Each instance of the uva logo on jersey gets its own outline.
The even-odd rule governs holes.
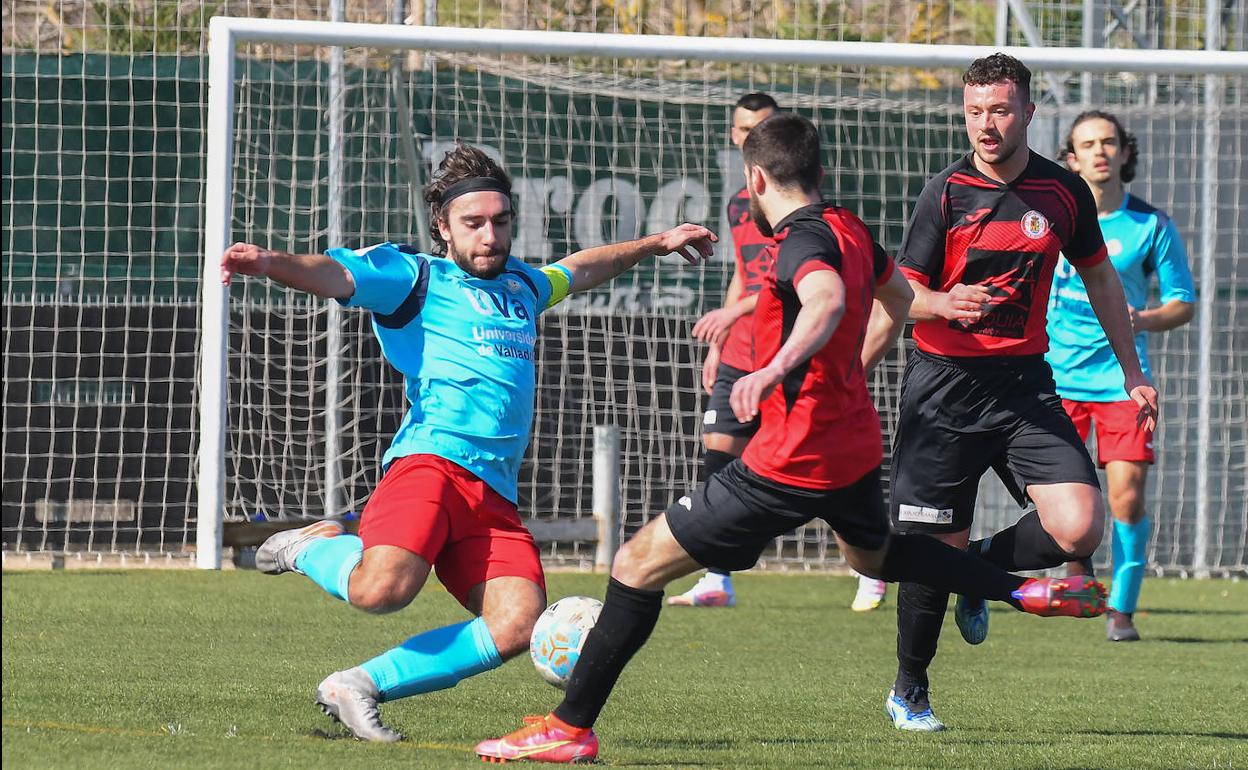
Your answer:
[[[1050,225],[1047,219],[1039,212],[1033,209],[1025,213],[1021,219],[1021,228],[1024,235],[1030,239],[1037,240],[1043,237],[1049,230]]]
[[[480,315],[489,316],[497,314],[507,318],[517,318],[526,321],[529,317],[529,312],[521,302],[501,294],[485,289],[466,286],[460,286],[472,306]]]

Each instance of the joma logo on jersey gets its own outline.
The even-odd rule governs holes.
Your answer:
[[[460,286],[473,308],[480,314],[485,316],[500,315],[506,318],[529,319],[529,312],[519,300],[507,297],[504,293],[464,285]]]

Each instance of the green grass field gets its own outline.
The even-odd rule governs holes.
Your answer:
[[[738,575],[739,607],[732,610],[666,610],[651,641],[626,671],[598,726],[604,764],[621,767],[1100,768],[1248,768],[1248,585],[1226,581],[1149,580],[1145,588],[1146,613],[1137,620],[1145,642],[1113,645],[1104,641],[1101,620],[1042,619],[994,610],[990,639],[978,649],[963,644],[950,618],[934,676],[934,703],[950,729],[939,735],[901,735],[883,717],[882,702],[894,672],[894,605],[862,616],[847,610],[854,583],[845,577]],[[523,714],[546,712],[559,699],[524,658],[444,692],[384,705],[383,716],[410,739],[395,745],[365,745],[346,738],[311,703],[320,678],[364,659],[423,629],[460,619],[463,614],[444,590],[432,587],[407,611],[375,618],[334,602],[298,576],[274,578],[247,571],[218,573],[133,571],[8,573],[3,577],[3,760],[7,768],[284,767],[434,768],[480,766],[470,751],[476,740],[518,727]],[[602,575],[552,574],[551,596],[603,594]]]

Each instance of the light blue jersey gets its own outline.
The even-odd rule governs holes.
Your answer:
[[[1063,256],[1056,267],[1050,299],[1047,330],[1051,345],[1046,357],[1052,367],[1058,394],[1069,400],[1092,402],[1124,401],[1129,397],[1124,388],[1125,378],[1104,331],[1090,305],[1083,280]],[[1195,293],[1186,251],[1176,228],[1166,213],[1127,193],[1119,210],[1099,217],[1109,257],[1120,276],[1128,304],[1138,311],[1146,308],[1151,275],[1158,277],[1161,304],[1174,300],[1195,302]],[[1134,337],[1143,373],[1152,378],[1147,357],[1147,334],[1141,332]]]
[[[386,243],[356,251],[339,248],[327,252],[353,275],[356,291],[344,304],[371,310],[374,330],[386,359],[404,375],[406,394],[410,407],[383,460],[384,464],[412,454],[434,454],[466,468],[511,502],[516,502],[519,467],[530,437],[534,409],[536,316],[565,298],[571,289],[571,273],[559,265],[536,269],[511,255],[502,274],[494,279],[477,278],[462,270],[449,258],[426,255],[409,246]]]

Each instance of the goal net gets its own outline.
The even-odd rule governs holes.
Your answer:
[[[238,239],[298,253],[393,240],[429,248],[419,189],[448,147],[460,140],[482,146],[513,175],[518,213],[512,253],[538,265],[578,249],[655,232],[686,220],[708,223],[724,237],[716,257],[703,268],[657,259],[543,316],[540,331],[536,418],[520,481],[521,515],[564,519],[592,515],[592,427],[619,426],[623,532],[626,536],[696,483],[700,475],[703,347],[691,339],[692,322],[721,303],[733,264],[724,204],[743,184],[739,154],[727,140],[733,102],[758,90],[814,120],[824,136],[826,196],[860,214],[891,253],[896,251],[915,198],[925,181],[965,150],[959,75],[969,58],[936,60],[933,46],[877,46],[868,61],[849,54],[795,64],[793,41],[698,41],[604,53],[616,35],[565,48],[539,33],[466,33],[380,39],[364,26],[231,22],[234,39],[228,120],[205,124],[208,145],[223,142],[230,159],[218,168],[208,152],[206,196],[169,201],[169,206],[208,206],[200,251],[213,261],[224,244]],[[359,513],[380,475],[380,458],[406,409],[400,376],[382,359],[367,316],[254,279],[236,280],[225,301],[189,293],[160,302],[66,302],[39,268],[6,284],[5,348],[9,371],[45,371],[24,384],[6,376],[5,406],[39,415],[37,427],[5,438],[5,549],[176,550],[194,545],[196,525],[217,516],[234,521]],[[1158,525],[1150,561],[1160,570],[1242,571],[1248,567],[1248,425],[1248,249],[1237,217],[1247,203],[1245,74],[1206,75],[1198,53],[1182,67],[1159,55],[1153,69],[1113,56],[1075,67],[1050,48],[1017,52],[1032,65],[1038,112],[1030,133],[1033,149],[1051,157],[1075,113],[1092,106],[1116,113],[1139,138],[1143,158],[1131,191],[1170,213],[1184,234],[1208,317],[1151,342],[1164,411],[1149,499]],[[767,568],[818,569],[841,563],[825,526],[817,523],[778,541],[762,558]],[[180,356],[117,360],[109,341],[152,325],[157,312],[168,313]],[[73,222],[6,235],[16,260],[69,251]],[[895,428],[897,388],[906,351],[903,342],[877,371],[871,384],[887,438]],[[994,481],[984,483],[976,527],[991,532],[1020,514]],[[49,363],[36,360],[39,329],[77,323],[74,347]],[[95,418],[98,446],[56,449],[58,419],[80,425]],[[543,546],[550,562],[593,563],[594,545],[573,541]],[[113,429],[141,464],[83,459],[106,456]],[[189,458],[207,446],[209,465],[196,476]],[[206,351],[199,365],[184,355],[186,345]]]

